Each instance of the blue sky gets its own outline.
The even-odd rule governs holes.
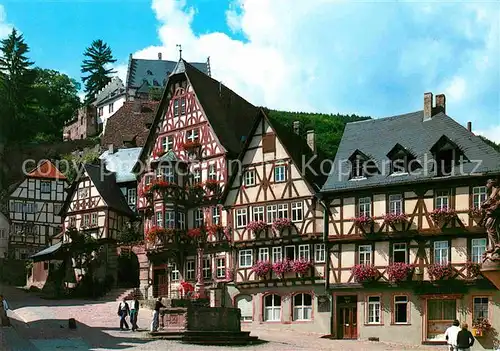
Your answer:
[[[474,130],[500,142],[500,2],[374,2],[319,0],[230,0],[138,0],[62,1],[0,0],[0,37],[13,25],[22,31],[32,51],[32,58],[39,66],[58,69],[78,79],[83,50],[96,38],[101,38],[111,46],[118,61],[114,66],[123,79],[129,54],[144,58],[156,58],[161,51],[164,58],[178,59],[176,44],[182,43],[184,59],[203,62],[210,55],[213,75],[252,103],[277,109],[349,113],[383,117],[422,109],[424,92],[445,93],[447,97],[447,112],[462,124],[472,120]]]

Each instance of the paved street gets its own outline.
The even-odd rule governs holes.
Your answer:
[[[41,299],[32,294],[16,290],[5,286],[3,290],[12,310],[10,314],[14,328],[0,328],[0,349],[8,351],[32,351],[69,350],[79,351],[88,350],[199,350],[222,349],[218,347],[205,347],[182,344],[176,341],[158,340],[152,340],[145,331],[140,332],[120,331],[118,327],[117,302],[65,300],[59,301]],[[387,350],[439,350],[443,348],[407,347],[382,343],[351,341],[343,341],[323,339],[318,335],[284,331],[273,331],[262,327],[251,330],[252,334],[268,342],[260,345],[234,348],[228,347],[224,350],[285,350],[289,351],[298,350],[339,350],[348,351],[368,350],[372,351]],[[138,326],[146,329],[150,322],[152,313],[148,310],[142,310],[139,314]],[[67,325],[68,318],[76,318],[78,325],[77,330],[68,330]]]

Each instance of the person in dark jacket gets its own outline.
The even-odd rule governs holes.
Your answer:
[[[161,302],[161,297],[158,297],[157,302],[156,300],[153,316],[153,320],[151,326],[151,332],[155,332],[158,330],[159,326],[159,316],[160,308],[164,308],[165,307]]]
[[[474,338],[472,334],[468,329],[468,327],[467,323],[463,323],[462,328],[459,332],[457,336],[457,351],[470,351],[470,347],[472,347],[474,343]]]
[[[137,320],[139,309],[139,302],[137,298],[137,296],[135,296],[133,301],[131,305],[130,318],[130,319],[132,326],[132,331],[135,331],[139,329],[137,325]]]
[[[128,304],[124,298],[122,302],[121,301],[118,310],[118,314],[120,317],[120,330],[121,330],[125,329],[123,327],[125,326],[126,331],[127,329],[128,331],[129,327],[127,323],[126,318],[130,313],[130,309]]]

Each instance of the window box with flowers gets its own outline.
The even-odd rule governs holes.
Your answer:
[[[285,260],[276,262],[271,266],[273,271],[279,279],[283,279],[285,276],[285,274],[291,272],[292,270],[291,264],[289,260]]]
[[[293,272],[303,277],[309,272],[312,266],[312,262],[302,259],[298,259],[300,260],[295,260],[291,262],[291,267]]]
[[[208,235],[215,237],[216,240],[220,242],[221,236],[222,238],[221,234],[224,234],[224,230],[225,228],[221,225],[217,224],[213,224],[209,226],[208,226],[206,230]]]
[[[371,217],[367,216],[361,216],[354,218],[354,221],[355,225],[366,233],[371,233],[373,229],[374,221],[375,220]]]
[[[209,179],[205,181],[205,186],[207,190],[211,192],[215,192],[218,188],[219,187],[219,183],[217,180],[211,179]]]
[[[395,230],[395,231],[400,232],[404,231],[406,229],[406,225],[408,222],[408,217],[407,215],[403,213],[399,213],[395,214],[393,213],[389,213],[384,216],[384,223],[385,223]]]
[[[481,222],[484,217],[483,215],[484,213],[482,209],[478,208],[472,208],[468,210],[469,215],[477,225],[480,225]]]
[[[469,279],[476,279],[481,276],[481,265],[478,263],[467,261],[465,265],[466,272],[468,280]]]
[[[361,283],[367,283],[372,282],[378,277],[379,273],[377,269],[372,265],[356,264],[352,269],[352,273],[356,282]]]
[[[430,215],[432,219],[436,226],[440,228],[442,228],[449,223],[456,217],[456,213],[454,209],[446,208],[437,208],[432,211]]]
[[[293,224],[291,220],[288,218],[279,218],[275,220],[274,221],[272,225],[273,230],[277,233],[280,234],[286,229],[288,229],[292,228]]]
[[[254,233],[255,236],[259,235],[261,232],[266,230],[268,226],[265,222],[261,221],[252,221],[247,224],[246,229]]]
[[[472,331],[475,337],[476,336],[484,336],[485,333],[489,332],[492,328],[491,324],[490,323],[487,319],[483,318],[479,318],[475,320],[474,320],[472,324]]]
[[[258,261],[251,267],[251,272],[255,272],[256,276],[264,280],[273,269],[273,265],[268,261]]]
[[[414,267],[414,265],[401,262],[396,262],[388,266],[387,271],[390,282],[391,281],[396,283],[411,279],[413,275]]]
[[[187,141],[182,144],[182,148],[189,153],[192,153],[196,151],[201,147],[201,143],[200,142],[195,140],[196,141]]]
[[[189,238],[193,240],[199,244],[201,244],[205,241],[206,237],[206,233],[204,229],[202,228],[193,228],[188,230],[187,235]]]
[[[429,277],[431,281],[437,281],[447,279],[452,277],[453,273],[453,268],[448,264],[430,264],[428,267],[428,271]]]
[[[149,186],[148,192],[152,192],[163,193],[170,189],[174,189],[178,188],[178,185],[170,182],[159,180],[154,182]]]
[[[189,197],[189,201],[196,202],[204,198],[205,192],[203,185],[204,184],[198,183],[187,185],[186,188]]]
[[[156,226],[153,226],[147,231],[145,236],[147,241],[148,242],[152,244],[156,243],[158,240],[163,241],[164,241],[166,236],[173,235],[175,232],[175,230],[170,228],[164,228]]]

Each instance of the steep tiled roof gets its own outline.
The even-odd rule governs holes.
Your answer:
[[[141,147],[145,144],[149,131],[148,127],[152,122],[154,118],[154,113],[159,103],[152,101],[145,102],[135,101],[130,102],[125,102],[123,106],[112,116],[108,119],[106,129],[104,134],[101,138],[101,145],[104,146],[111,144],[118,148],[128,146],[125,144],[130,144],[133,146]]]
[[[106,169],[116,173],[116,182],[118,183],[131,182],[136,180],[136,177],[132,170],[134,166],[137,161],[142,148],[138,147],[134,148],[126,148],[117,150],[112,153],[108,150],[103,153],[99,158],[104,162]]]
[[[55,179],[62,180],[66,180],[66,179],[65,175],[61,173],[53,163],[48,160],[46,160],[35,169],[28,173],[27,177],[34,178]]]
[[[469,161],[462,164],[459,170],[446,179],[473,174],[500,174],[500,154],[478,137],[442,112],[435,115],[429,120],[424,121],[423,110],[413,113],[378,119],[355,122],[347,124],[336,156],[332,171],[321,191],[339,191],[376,186],[393,185],[425,181],[436,177],[435,167],[426,167],[433,158],[431,148],[444,136],[457,146]],[[391,175],[389,171],[390,164],[387,155],[398,143],[417,159],[422,168],[410,175]],[[372,175],[363,180],[349,180],[350,166],[348,160],[357,149],[373,160],[379,169],[379,174]]]

